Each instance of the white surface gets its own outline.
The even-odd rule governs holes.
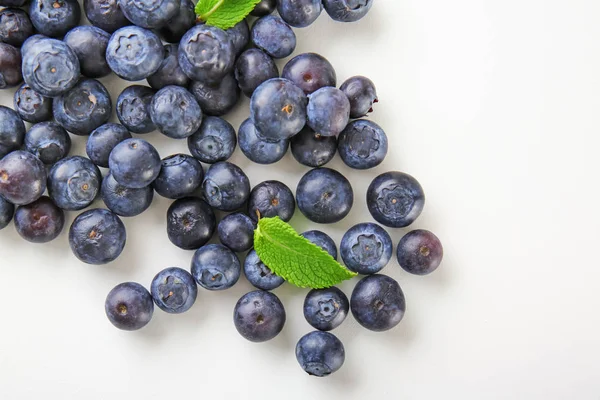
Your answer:
[[[157,310],[149,326],[135,334],[116,330],[106,320],[102,304],[107,293],[118,282],[133,280],[148,286],[155,273],[167,266],[188,267],[192,253],[175,248],[166,238],[165,213],[170,202],[157,196],[150,210],[138,218],[124,219],[129,237],[125,251],[115,263],[103,267],[83,265],[70,254],[66,231],[52,244],[34,246],[19,239],[12,226],[0,232],[2,327],[0,331],[0,399],[180,399],[185,398],[266,399],[598,399],[600,395],[600,319],[598,243],[600,237],[598,132],[600,101],[599,3],[595,1],[515,0],[377,0],[369,16],[357,24],[334,24],[324,13],[312,27],[298,31],[298,52],[315,51],[327,57],[337,69],[339,82],[360,73],[375,80],[381,100],[371,118],[388,132],[391,150],[384,164],[372,171],[352,172],[336,158],[331,164],[352,179],[357,200],[350,216],[335,226],[310,225],[298,212],[292,222],[298,230],[321,228],[338,240],[353,223],[371,220],[363,198],[370,179],[381,172],[397,169],[412,173],[424,186],[427,197],[425,211],[413,227],[434,230],[445,244],[445,260],[437,273],[427,277],[408,276],[393,260],[384,272],[398,279],[407,297],[407,316],[395,330],[377,334],[362,329],[351,317],[335,332],[345,344],[347,356],[343,369],[327,379],[310,378],[300,370],[294,356],[295,342],[311,329],[301,316],[304,291],[285,286],[275,291],[287,307],[288,321],[282,334],[270,343],[252,344],[239,337],[232,323],[232,306],[251,286],[243,279],[232,289],[221,293],[201,290],[196,304],[188,314],[172,316]],[[294,189],[305,170],[289,155],[276,166],[256,166],[237,150],[233,160],[247,171],[253,185],[265,179],[280,179]],[[186,150],[185,141],[175,142],[155,133],[146,136],[163,155]],[[248,114],[246,100],[229,119],[237,127]],[[115,100],[122,83],[111,77],[105,80]],[[1,104],[11,105],[12,90],[0,94]],[[85,138],[73,137],[76,152],[83,152]],[[396,244],[405,231],[388,229]],[[341,285],[349,296],[353,282]],[[68,225],[76,215],[68,212]]]

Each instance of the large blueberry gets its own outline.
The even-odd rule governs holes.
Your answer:
[[[157,193],[165,198],[176,199],[192,195],[199,187],[203,181],[204,173],[202,166],[199,161],[189,155],[183,154],[176,154],[164,158],[161,163],[161,170],[158,176],[153,182],[153,186]]]
[[[78,57],[82,74],[89,78],[97,78],[104,77],[112,72],[106,60],[106,49],[110,38],[110,34],[97,27],[91,26],[78,26],[69,31],[65,36],[63,40],[75,53]]]
[[[14,214],[15,206],[0,196],[0,230],[5,228],[9,224],[12,219]]]
[[[439,266],[443,257],[443,248],[439,239],[432,232],[425,230],[413,230],[402,237],[397,248],[397,258],[400,265],[403,269],[410,273],[418,275],[426,275],[436,270]]]
[[[118,4],[117,0],[84,0],[84,10],[87,17],[91,24],[109,33],[113,33],[120,28],[131,24],[129,20],[126,18]]]
[[[105,312],[110,322],[119,329],[129,331],[139,330],[148,324],[152,317],[154,309],[154,303],[151,294],[140,284],[133,282],[126,282],[118,285],[110,291],[105,301]]]
[[[253,16],[258,17],[262,17],[266,15],[271,14],[275,9],[277,4],[277,0],[260,0],[256,5],[252,12],[250,14]]]
[[[296,46],[296,37],[292,29],[284,20],[277,16],[272,15],[268,15],[257,20],[254,24],[251,30],[251,39],[254,45],[267,53],[274,58],[284,58],[292,54]]]
[[[43,163],[39,159],[29,152],[17,150],[12,152],[0,159],[0,196],[11,203],[17,205],[22,205],[31,203],[41,197],[46,188],[46,170]]]
[[[344,235],[341,241],[340,248],[340,254],[347,268],[355,272],[365,275],[377,273],[386,266],[391,258],[393,244],[391,238],[387,232],[377,224],[371,223],[360,223],[350,228]]]
[[[52,98],[45,97],[33,90],[28,84],[24,83],[15,91],[13,103],[14,109],[20,116],[24,120],[31,123],[37,123],[50,120],[52,117]]]
[[[108,43],[106,54],[106,59],[111,69],[120,77],[129,81],[136,81],[144,79],[155,73],[160,67],[164,58],[164,51],[162,43],[157,35],[149,30],[134,26],[126,26],[113,33]]]
[[[202,191],[205,198],[210,205],[218,210],[227,211],[232,211],[242,207],[248,198],[250,193],[250,184],[247,175],[237,166],[228,162],[219,162],[212,165],[208,170],[205,176],[202,186]]]
[[[167,212],[167,233],[170,241],[176,246],[186,250],[198,249],[210,240],[214,232],[216,225],[216,219],[213,211],[209,205],[204,201],[195,197],[181,198],[172,203]]]
[[[394,327],[402,320],[406,308],[405,297],[398,283],[393,279],[385,275],[379,274],[366,276],[356,284],[351,296],[350,303],[352,314],[359,324],[368,329],[374,331],[385,331]]]
[[[114,178],[123,185],[130,188],[141,188],[150,185],[156,178],[160,172],[161,164],[161,160],[159,155],[154,146],[142,139],[126,139],[114,147],[109,156],[109,167]]]
[[[323,87],[336,86],[336,74],[335,70],[329,61],[321,55],[314,53],[303,53],[296,56],[287,62],[282,71],[282,78],[288,79],[303,90],[306,94],[310,94]]]
[[[267,80],[278,77],[279,73],[278,69],[272,58],[260,49],[253,48],[245,51],[237,57],[234,73],[240,89],[246,96],[251,97],[255,89]]]
[[[122,185],[115,180],[112,174],[108,174],[102,181],[101,192],[101,197],[107,208],[119,216],[128,217],[136,216],[140,214],[150,207],[154,195],[154,191],[151,186],[136,189],[128,188]]]
[[[197,131],[200,126],[202,119],[202,111],[198,103],[192,94],[186,89],[179,86],[170,85],[163,88],[156,93],[153,98],[150,107],[150,115],[152,120],[160,132],[171,138],[178,139],[182,139],[190,136]]]
[[[238,56],[245,49],[248,44],[250,40],[250,32],[249,27],[247,22],[244,18],[234,26],[226,31],[230,38],[232,42],[235,54]]]
[[[260,136],[268,140],[277,141],[288,139],[301,131],[305,124],[307,115],[306,113],[307,99],[303,91],[288,80],[279,78],[275,78],[266,81],[259,86],[254,92],[251,98],[250,107],[250,116],[260,134]]]
[[[190,0],[181,0],[179,9],[177,14],[166,23],[159,31],[164,40],[170,43],[179,43],[184,34],[196,24],[195,4]]]
[[[77,85],[67,92],[54,99],[53,104],[53,111],[55,120],[68,131],[77,135],[88,135],[95,129],[108,121],[112,113],[112,103],[109,92],[100,82],[94,79],[82,79]]]
[[[292,191],[286,185],[279,181],[272,180],[262,182],[254,187],[251,192],[248,203],[248,213],[252,219],[256,221],[260,218],[265,217],[273,217],[277,216],[284,221],[289,221],[293,216],[295,209],[295,201]]]
[[[33,34],[33,26],[29,17],[25,11],[14,8],[6,8],[0,11],[0,41],[16,47],[20,47],[26,39]]]
[[[210,84],[200,81],[195,81],[190,85],[189,89],[196,98],[203,112],[208,115],[219,116],[223,115],[230,111],[238,102],[240,95],[240,90],[233,74],[227,74],[216,83]]]
[[[348,79],[340,86],[340,90],[345,93],[349,100],[351,108],[350,113],[350,118],[360,118],[373,111],[373,104],[378,102],[375,86],[371,80],[363,76],[355,76]]]
[[[154,74],[147,78],[148,85],[157,90],[167,86],[172,85],[187,87],[189,83],[189,78],[183,72],[179,65],[178,56],[178,45],[174,44],[168,44],[164,46],[165,56],[159,69]]]
[[[312,376],[323,377],[330,375],[340,369],[345,360],[345,350],[341,341],[334,335],[328,332],[314,331],[303,336],[298,342],[296,346],[296,358],[303,370]]]
[[[317,168],[306,173],[301,179],[297,187],[296,196],[299,210],[310,220],[319,223],[334,223],[339,221],[345,217],[350,211],[352,207],[354,198],[351,184],[343,175],[336,171],[328,168]]]
[[[100,265],[114,261],[121,254],[126,242],[126,232],[125,227],[120,218],[114,213],[108,210],[99,208],[86,211],[77,216],[71,225],[69,233],[69,241],[71,249],[76,257],[84,263]]]
[[[322,331],[329,331],[341,325],[348,315],[349,309],[349,302],[347,296],[339,289],[334,287],[323,289],[313,289],[306,296],[303,307],[304,317],[311,326]]]
[[[81,18],[81,9],[77,0],[32,0],[29,9],[29,14],[34,27],[41,34],[51,37],[62,37],[68,31],[78,25]]]
[[[18,207],[14,215],[14,222],[16,230],[23,239],[33,243],[45,243],[54,240],[61,232],[63,228],[65,218],[63,210],[58,207],[46,196],[43,196],[32,203]]]
[[[251,342],[264,342],[272,339],[280,333],[285,325],[286,317],[284,306],[276,295],[270,292],[262,290],[258,290],[248,293],[241,297],[235,305],[233,318],[235,326],[240,335]]]
[[[109,164],[109,155],[114,147],[121,142],[132,137],[128,130],[122,125],[114,123],[107,123],[93,130],[87,140],[86,148],[86,152],[91,161],[95,164],[100,167],[108,168]]]
[[[334,136],[340,133],[345,128],[349,121],[350,105],[349,100],[343,92],[333,87],[324,87],[308,95],[307,118],[307,125],[316,132],[324,136]]]
[[[320,247],[324,250],[336,260],[338,254],[336,244],[330,236],[323,232],[316,230],[312,230],[302,233],[301,236],[302,236],[314,244]]]
[[[372,121],[366,120],[354,120],[347,125],[338,138],[338,150],[341,157],[345,164],[352,168],[359,169],[367,169],[372,168],[380,164],[385,158],[388,148],[388,143],[387,136],[381,127]]]
[[[235,60],[235,50],[232,42],[228,34],[224,31],[216,27],[205,25],[196,25],[189,30],[181,39],[179,51],[179,59],[180,65],[183,70],[191,79],[209,84],[216,84],[226,75],[232,71]]]
[[[18,114],[13,110],[4,106],[0,106],[0,159],[12,151],[18,149],[22,146],[26,132],[25,125]]]
[[[133,85],[124,89],[118,96],[116,106],[116,113],[119,120],[130,132],[141,134],[148,133],[157,129],[152,121],[150,115],[150,105],[155,92],[152,88],[145,86],[137,85]]]
[[[177,314],[182,313],[190,309],[196,300],[198,291],[196,283],[190,273],[182,268],[174,267],[169,267],[159,272],[152,281],[151,286],[151,291],[152,297],[155,303],[159,308],[168,313]]]
[[[321,0],[279,0],[277,3],[277,10],[282,19],[290,25],[299,28],[306,27],[313,23],[319,16],[322,10],[322,4]]]
[[[241,252],[249,250],[253,247],[253,239],[256,226],[255,222],[246,215],[242,213],[234,213],[228,215],[221,220],[218,225],[218,235],[221,243],[236,252]]]
[[[24,145],[26,150],[30,152],[40,159],[44,164],[51,165],[67,156],[71,147],[71,140],[69,135],[61,126],[54,122],[42,122],[32,126],[25,136]]]
[[[401,227],[405,227],[413,223],[421,213],[423,209],[425,201],[425,196],[422,187],[416,179],[408,174],[396,171],[390,171],[377,176],[371,183],[368,188],[366,198],[368,208],[374,219],[385,226],[397,228]]]
[[[256,163],[263,164],[272,164],[282,159],[285,155],[289,146],[289,140],[285,139],[274,142],[263,139],[258,133],[254,124],[249,117],[240,126],[238,133],[239,146],[241,150],[247,158]]]
[[[211,164],[229,159],[233,153],[235,149],[237,141],[235,131],[231,124],[222,118],[211,116],[203,117],[200,127],[192,136],[188,137],[188,147],[191,154],[200,161]]]
[[[22,70],[22,58],[19,49],[11,45],[4,43],[0,43],[0,89],[4,89],[16,86],[23,81]]]
[[[118,4],[127,18],[136,25],[143,28],[152,29],[160,28],[166,24],[171,19],[176,16],[179,11],[180,5],[180,0],[118,0]]]
[[[209,244],[198,249],[194,254],[191,265],[191,272],[198,284],[208,290],[224,290],[233,286],[239,279],[241,272],[240,262],[235,253],[225,246],[218,244]]]
[[[255,250],[251,250],[247,255],[244,264],[244,273],[248,281],[254,286],[259,289],[266,290],[272,290],[282,285],[284,282],[283,278],[273,273],[260,259]]]
[[[305,126],[301,132],[291,138],[290,142],[291,152],[295,159],[301,164],[311,167],[320,167],[332,160],[336,153],[338,146],[338,140],[336,136],[324,136],[314,132],[310,127]]]
[[[95,199],[100,191],[102,176],[97,166],[92,163],[89,159],[79,156],[72,156],[63,159],[54,164],[48,175],[48,192],[51,199],[61,208],[67,210],[80,210],[90,205]]]
[[[353,22],[361,19],[367,14],[373,4],[373,0],[322,0],[324,8],[331,18],[337,21],[344,22]]]

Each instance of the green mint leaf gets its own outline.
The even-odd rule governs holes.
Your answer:
[[[291,226],[277,217],[273,218],[261,218],[254,234],[254,248],[262,262],[276,274],[282,277],[289,282],[299,287],[324,288],[332,286],[358,275],[348,270],[340,264],[324,250],[298,234]]]
[[[195,7],[195,12],[199,19],[209,25],[217,27],[224,30],[231,28],[246,17],[261,0],[199,0]]]

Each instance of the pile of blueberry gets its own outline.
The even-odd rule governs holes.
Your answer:
[[[14,110],[0,106],[0,230],[14,218],[15,229],[26,240],[36,243],[50,242],[62,232],[66,211],[85,210],[99,195],[107,207],[90,209],[76,216],[69,230],[69,242],[75,257],[88,264],[105,264],[117,259],[126,244],[126,229],[120,218],[138,216],[150,206],[155,192],[174,201],[167,211],[167,230],[170,241],[181,249],[194,250],[190,271],[170,267],[156,274],[149,291],[133,281],[117,285],[107,296],[105,308],[109,320],[120,330],[139,330],[150,321],[155,305],[169,313],[184,313],[195,303],[198,285],[211,291],[231,288],[243,274],[258,289],[243,296],[234,308],[234,325],[243,337],[256,343],[272,339],[282,330],[287,315],[281,302],[271,291],[285,282],[262,263],[253,248],[253,233],[259,217],[278,217],[289,222],[297,206],[304,216],[317,224],[340,222],[352,208],[354,195],[350,182],[339,172],[323,167],[338,153],[349,168],[368,169],[381,164],[389,147],[384,129],[364,118],[377,100],[374,83],[361,75],[346,80],[338,89],[335,69],[324,57],[310,52],[295,56],[279,71],[273,59],[291,56],[297,43],[292,27],[308,27],[324,9],[334,20],[346,22],[360,20],[372,7],[372,0],[262,0],[251,14],[258,18],[250,29],[246,19],[227,31],[197,23],[191,0],[84,0],[84,11],[92,26],[79,26],[81,10],[77,0],[20,0],[0,0],[0,45],[0,89],[11,88],[25,81],[14,93]],[[379,224],[362,222],[345,233],[339,251],[346,268],[366,276],[357,283],[350,300],[336,287],[308,292],[303,314],[316,331],[301,337],[295,352],[301,367],[311,375],[325,376],[340,368],[344,360],[344,346],[330,331],[342,323],[350,310],[360,325],[378,332],[397,326],[405,312],[405,299],[400,287],[394,279],[377,273],[392,259],[392,238]],[[409,226],[421,213],[425,200],[422,188],[411,175],[390,171],[374,178],[365,197],[371,214],[378,223],[395,228]],[[283,182],[267,180],[252,188],[244,171],[227,161],[238,144],[242,152],[255,163],[270,164],[279,161],[289,148],[297,162],[313,168],[302,177],[295,194]],[[435,235],[425,230],[412,230],[401,239],[396,251],[399,264],[408,272],[421,275],[433,272],[441,262],[443,248]],[[187,139],[190,154],[175,154],[162,159],[151,143],[136,136],[157,130],[172,139]],[[108,122],[114,109],[109,92],[97,79],[113,73],[127,81],[147,80],[149,86],[133,84],[118,94],[115,106],[119,124]],[[250,98],[250,117],[236,130],[222,117],[237,104],[241,92]],[[337,246],[327,234],[314,229],[302,235],[338,259]],[[70,154],[71,135],[87,137],[86,157]],[[213,209],[230,212],[218,224]],[[207,244],[216,230],[221,244]],[[236,253],[248,252],[242,266]],[[99,167],[108,168],[104,178]],[[211,165],[205,173],[202,163]]]

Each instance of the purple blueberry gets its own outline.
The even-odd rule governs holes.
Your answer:
[[[167,233],[170,241],[176,246],[185,250],[192,250],[200,248],[210,240],[214,232],[216,225],[216,219],[213,211],[209,205],[204,201],[195,197],[181,198],[172,203],[167,212]]]
[[[183,154],[176,154],[167,157],[162,160],[160,173],[154,181],[152,185],[158,194],[164,197],[172,199],[178,199],[192,195],[199,187],[203,181],[204,173],[202,166],[199,161],[189,155]]]
[[[252,12],[250,14],[253,16],[258,17],[262,17],[266,15],[271,14],[275,9],[277,5],[277,0],[260,0],[256,5]]]
[[[307,125],[316,132],[324,136],[334,136],[339,134],[345,128],[349,121],[350,104],[345,94],[340,90],[333,87],[324,87],[308,95],[307,118]]]
[[[125,227],[120,218],[114,213],[108,210],[95,208],[84,212],[77,216],[71,225],[69,233],[69,241],[71,249],[75,256],[81,261],[88,264],[100,265],[112,262],[121,254],[126,242],[126,232]]]
[[[110,34],[97,27],[91,26],[79,26],[70,30],[65,36],[63,40],[76,54],[80,63],[81,73],[88,78],[98,78],[106,76],[112,72],[106,60],[106,49],[110,38]]]
[[[159,131],[168,137],[176,139],[183,139],[190,136],[199,129],[202,119],[202,111],[199,104],[191,93],[185,88],[179,86],[169,85],[159,90],[153,97],[150,107],[150,115],[152,120]]]
[[[13,46],[20,47],[27,38],[33,35],[33,26],[29,17],[25,11],[15,8],[5,8],[0,11],[0,42],[3,42]]]
[[[251,192],[248,203],[248,215],[255,221],[263,217],[273,217],[277,216],[282,220],[288,222],[292,217],[295,210],[295,201],[292,191],[286,185],[279,181],[272,180],[262,182],[254,187]]]
[[[334,287],[323,289],[313,289],[306,296],[303,307],[304,316],[308,323],[315,328],[322,331],[330,331],[341,325],[348,315],[349,309],[349,301],[345,294],[339,289]]]
[[[143,134],[156,130],[156,127],[152,121],[150,115],[150,107],[155,91],[150,87],[138,85],[133,85],[124,89],[118,96],[116,106],[116,113],[119,120],[128,130],[134,133]]]
[[[335,70],[329,61],[321,55],[314,53],[303,53],[296,56],[287,62],[282,71],[282,77],[291,81],[308,95],[323,87],[336,87],[336,74]]]
[[[79,24],[81,17],[81,9],[78,0],[32,0],[29,7],[29,14],[31,21],[37,32],[50,37],[61,37],[67,32]]]
[[[159,155],[154,146],[142,139],[126,139],[114,147],[109,156],[109,167],[115,180],[126,187],[133,188],[142,188],[151,184],[159,174],[161,166],[161,160]]]
[[[265,140],[260,136],[255,126],[249,117],[241,125],[238,131],[239,146],[244,155],[253,162],[260,164],[271,164],[277,162],[282,159],[285,155],[289,146],[289,140],[285,139],[275,142]]]
[[[292,54],[296,46],[296,37],[292,29],[284,20],[277,16],[272,15],[268,15],[257,20],[254,24],[251,30],[251,39],[253,44],[260,49],[264,51],[273,58],[284,58]]]
[[[177,267],[169,267],[159,272],[152,281],[151,286],[151,292],[154,302],[159,308],[168,313],[175,314],[182,313],[190,309],[195,302],[197,297],[197,286],[191,274],[185,270]]]
[[[195,4],[190,0],[181,0],[178,13],[165,24],[159,31],[164,40],[170,43],[174,43],[178,44],[185,33],[195,25],[197,17],[194,10]]]
[[[221,116],[229,112],[238,102],[240,95],[240,90],[233,74],[227,74],[215,84],[210,84],[200,81],[193,81],[189,87],[190,92],[195,96],[203,112],[208,115],[217,116]]]
[[[346,267],[352,271],[365,275],[377,273],[388,264],[392,256],[392,250],[393,244],[390,236],[383,228],[376,224],[372,223],[360,223],[352,227],[346,232],[342,238],[340,246],[340,254]]]
[[[249,27],[247,21],[244,19],[239,22],[233,27],[225,31],[229,36],[232,42],[235,54],[238,56],[245,49],[248,44],[250,40],[250,32]]]
[[[397,258],[400,265],[403,269],[410,273],[418,275],[426,275],[436,270],[439,266],[443,257],[443,248],[441,242],[432,232],[425,230],[413,230],[402,237],[397,248]]]
[[[352,207],[354,198],[351,184],[343,175],[336,171],[328,168],[317,168],[306,173],[301,179],[296,190],[296,196],[298,207],[303,214],[311,221],[319,223],[333,223],[338,222],[344,218],[350,211]]]
[[[23,144],[26,132],[25,125],[18,114],[13,110],[4,106],[0,106],[0,159],[12,151],[19,149]]]
[[[277,3],[277,10],[282,19],[291,26],[301,28],[306,27],[313,23],[319,16],[322,10],[322,4],[321,0],[279,0]]]
[[[84,0],[84,10],[87,17],[91,24],[109,33],[113,33],[120,28],[131,24],[129,20],[126,18],[118,4],[117,0]]]
[[[219,210],[226,211],[232,211],[238,209],[244,205],[250,194],[250,184],[247,176],[237,165],[227,162],[219,162],[212,165],[206,173],[202,186],[202,191],[205,199],[211,206]]]
[[[237,58],[234,73],[240,89],[246,96],[251,97],[255,89],[267,80],[278,77],[279,73],[278,69],[272,58],[260,49],[253,48],[245,51]]]
[[[196,25],[189,30],[181,39],[179,51],[179,63],[184,72],[193,80],[202,82],[206,84],[216,84],[224,77],[232,71],[235,60],[235,50],[228,34],[224,31],[213,26],[203,25]]]
[[[31,123],[37,123],[47,121],[52,118],[52,98],[45,97],[35,91],[28,85],[24,83],[15,91],[13,103],[14,109],[20,116],[24,120]]]
[[[241,272],[241,268],[240,263],[235,253],[225,246],[218,244],[209,244],[198,249],[194,254],[191,265],[191,273],[198,284],[204,288],[210,290],[224,290],[232,287],[239,279]]]
[[[4,229],[10,222],[13,218],[15,207],[14,205],[6,200],[0,196],[0,230]]]
[[[100,167],[108,168],[109,164],[109,155],[114,147],[121,142],[132,137],[128,130],[122,125],[114,123],[107,123],[93,130],[87,140],[86,148],[86,152],[91,161],[95,164]]]
[[[350,118],[360,118],[365,116],[372,111],[373,104],[378,102],[375,86],[371,80],[363,76],[355,76],[348,79],[340,86],[340,90],[345,93],[349,100],[351,108],[350,109]]]
[[[246,215],[242,213],[234,213],[228,215],[221,220],[218,225],[218,235],[221,243],[236,252],[240,252],[247,251],[253,247],[253,243],[254,231],[256,227],[256,223]]]
[[[291,152],[294,157],[300,164],[312,167],[320,167],[326,164],[333,159],[338,148],[338,140],[336,136],[324,136],[314,132],[310,127],[305,126],[301,132],[291,138],[290,142]]]
[[[314,331],[307,334],[300,339],[296,346],[296,358],[303,370],[312,376],[323,377],[330,375],[340,369],[345,360],[345,350],[341,341],[334,335],[328,332]]]
[[[211,116],[203,117],[200,127],[192,136],[188,137],[188,149],[193,156],[202,162],[212,164],[229,159],[233,153],[235,149],[237,141],[235,131],[231,124],[222,118]]]
[[[235,326],[240,335],[251,342],[264,342],[272,339],[280,333],[285,325],[286,315],[283,305],[277,296],[270,292],[262,290],[258,290],[248,293],[241,297],[235,306],[233,318]]]
[[[50,197],[56,205],[65,210],[80,210],[90,205],[95,199],[100,191],[102,178],[99,168],[88,159],[80,156],[72,156],[63,159],[54,164],[48,175],[48,192]]]
[[[41,160],[45,165],[51,165],[57,162],[67,156],[71,147],[71,140],[68,132],[55,122],[42,122],[32,126],[25,136],[24,145],[25,149],[33,154]]]
[[[152,75],[147,78],[148,84],[153,88],[158,90],[170,85],[174,85],[178,86],[187,87],[190,80],[183,72],[179,65],[178,56],[178,45],[174,44],[168,44],[164,46],[165,56],[159,69]]]
[[[133,331],[141,329],[149,323],[152,317],[154,308],[154,303],[151,294],[140,284],[133,282],[126,282],[118,285],[109,292],[105,302],[105,312],[110,322],[119,329],[129,331]]]
[[[23,239],[33,243],[45,243],[54,240],[61,232],[63,228],[65,219],[63,210],[58,207],[47,196],[43,196],[34,202],[27,205],[18,206],[14,215],[14,221],[16,230]]]
[[[119,216],[128,217],[137,216],[149,208],[152,202],[154,194],[154,189],[150,186],[134,189],[125,187],[116,181],[110,172],[102,181],[101,190],[101,197],[107,208]]]
[[[285,283],[283,278],[273,273],[260,259],[255,250],[251,250],[247,255],[244,264],[244,273],[248,281],[254,286],[259,289],[266,290],[273,290]]]
[[[356,285],[352,293],[350,301],[350,307],[353,315],[359,324],[368,329],[377,332],[389,330],[397,325],[402,320],[406,308],[405,297],[398,283],[393,279],[385,275],[377,274],[367,276],[360,280]]]
[[[4,43],[0,43],[0,89],[4,89],[16,86],[23,81],[22,68],[22,58],[19,49],[9,44]]]
[[[17,150],[12,152],[0,159],[0,196],[14,205],[25,205],[33,202],[41,197],[46,188],[46,170],[43,163],[39,159],[29,152]]]
[[[115,74],[125,80],[132,81],[137,81],[145,79],[155,73],[160,67],[164,58],[164,52],[163,45],[159,37],[152,31],[135,26],[126,26],[113,33],[108,43],[106,54],[106,59],[108,64]]]
[[[345,164],[352,168],[359,169],[369,169],[381,164],[387,155],[388,147],[388,143],[387,136],[381,127],[372,121],[366,120],[354,120],[347,125],[338,138],[338,150],[341,157]]]
[[[359,20],[367,14],[373,4],[373,0],[323,0],[323,5],[326,11],[332,19],[341,22],[354,22]]]
[[[180,0],[118,0],[118,3],[126,18],[136,25],[143,28],[150,29],[160,28],[167,24],[169,20],[176,16],[179,12],[180,6]]]

